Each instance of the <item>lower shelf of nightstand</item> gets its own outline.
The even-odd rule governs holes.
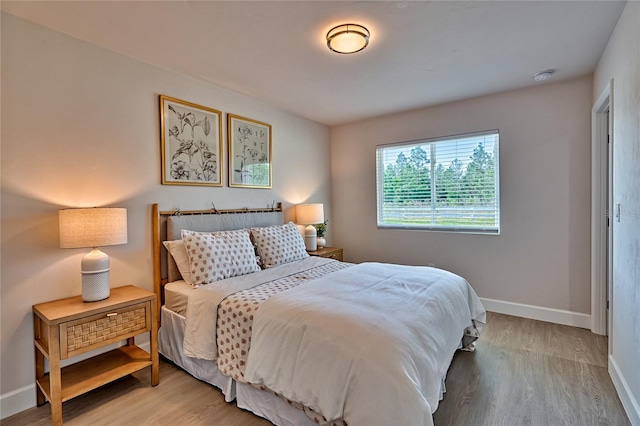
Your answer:
[[[121,347],[89,359],[67,366],[61,370],[62,394],[62,403],[86,392],[152,365],[151,356],[136,345]],[[36,382],[48,399],[50,399],[50,376],[47,374]]]

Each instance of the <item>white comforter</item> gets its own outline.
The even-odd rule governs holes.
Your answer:
[[[185,335],[183,343],[183,353],[187,356],[201,359],[212,360],[217,360],[217,343],[216,338],[217,316],[217,307],[224,298],[236,292],[278,279],[278,278],[302,272],[327,263],[333,260],[316,257],[309,257],[302,260],[288,263],[280,266],[245,275],[219,281],[215,283],[202,286],[195,290],[188,298],[186,316]]]
[[[485,311],[474,291],[464,279],[452,273],[432,268],[369,263],[344,269],[274,296],[263,303],[254,318],[252,343],[244,376],[248,382],[266,387],[316,410],[330,420],[342,418],[351,426],[366,425],[432,425],[432,415],[439,403],[441,380],[445,375],[455,351],[459,347],[465,328],[474,325],[479,329],[485,321]]]

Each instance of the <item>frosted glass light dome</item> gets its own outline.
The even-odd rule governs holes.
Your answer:
[[[346,54],[355,53],[364,49],[368,45],[370,33],[367,28],[356,24],[342,24],[331,29],[327,34],[327,45],[329,49],[337,53]]]

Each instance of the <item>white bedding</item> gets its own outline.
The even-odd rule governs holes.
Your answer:
[[[433,268],[380,264],[360,264],[333,273],[271,297],[262,304],[254,319],[252,340],[244,378],[255,385],[262,385],[321,413],[328,419],[343,419],[350,425],[397,424],[432,425],[431,415],[436,409],[440,398],[441,382],[461,341],[465,328],[472,326],[480,328],[486,319],[485,310],[473,290],[464,279],[451,273]]]
[[[302,272],[335,260],[316,257],[309,257],[302,260],[292,262],[250,274],[227,279],[199,287],[192,292],[188,299],[184,343],[183,351],[186,356],[209,360],[216,360],[217,356],[216,325],[217,321],[217,307],[224,298],[239,291],[272,281],[278,278]]]

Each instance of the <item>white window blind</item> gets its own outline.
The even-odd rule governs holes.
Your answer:
[[[377,167],[377,223],[379,228],[400,228],[460,232],[500,234],[499,167],[499,134],[497,130],[477,133],[382,145],[376,147]]]

